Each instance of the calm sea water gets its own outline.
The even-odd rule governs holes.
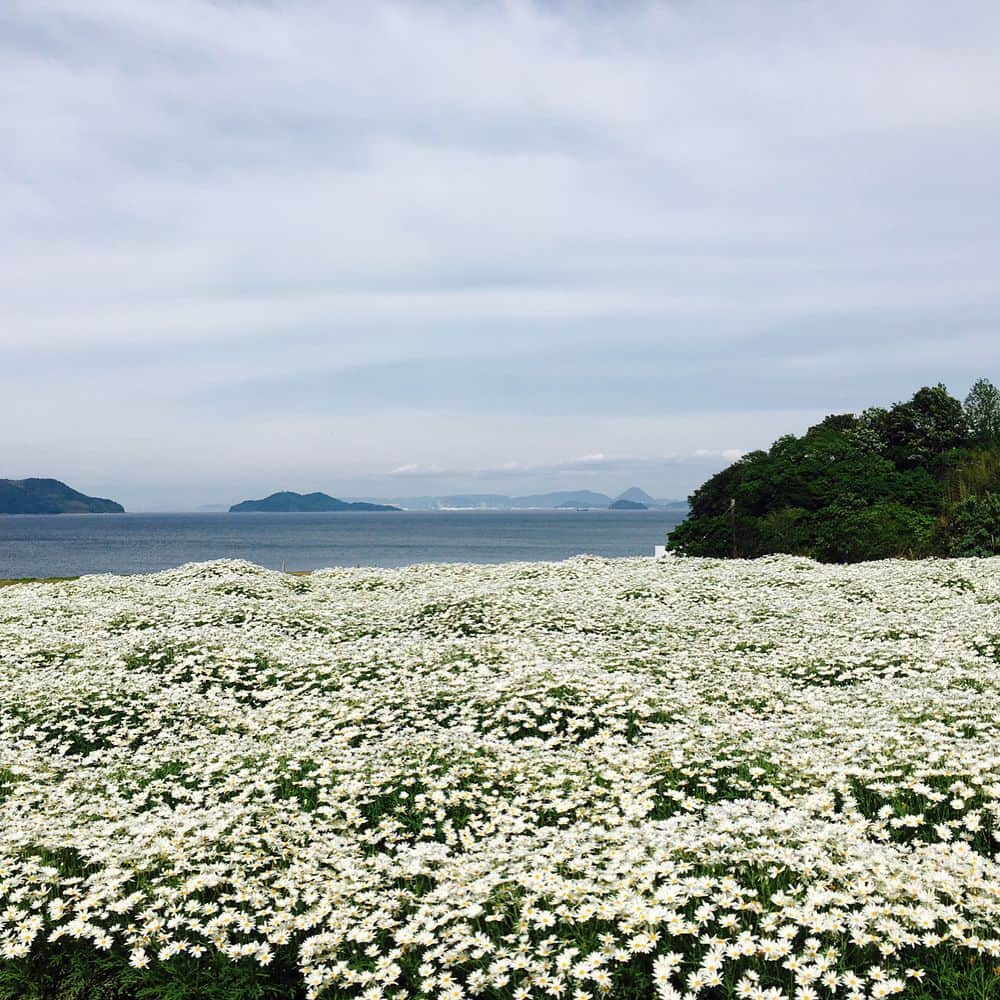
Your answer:
[[[481,511],[291,514],[161,514],[0,516],[0,578],[70,576],[91,573],[128,573],[157,571],[189,562],[221,558],[242,558],[272,568],[302,569],[363,565],[390,567],[426,562],[499,562],[559,560],[583,553],[604,556],[650,555],[680,518],[676,514],[654,511],[619,512],[537,511],[499,512]]]

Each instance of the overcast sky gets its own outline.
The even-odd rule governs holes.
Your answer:
[[[960,397],[980,374],[1000,380],[1000,4],[921,2],[425,3],[163,0],[4,0],[0,19],[0,477],[52,476],[142,510],[228,502],[285,488],[351,496],[641,486],[659,496],[682,496],[731,458],[831,413],[907,397],[921,384],[943,381]]]

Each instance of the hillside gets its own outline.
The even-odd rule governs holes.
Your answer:
[[[264,499],[243,501],[230,507],[228,511],[237,513],[246,512],[378,512],[398,511],[400,508],[388,505],[363,502],[346,502],[320,492],[314,492],[305,495],[288,491],[280,491]]]
[[[723,557],[753,557],[777,553],[804,555],[826,562],[853,562],[894,557],[953,556],[985,556],[1000,553],[1000,392],[984,378],[974,385],[963,405],[941,385],[921,388],[909,401],[860,413],[831,415],[799,437],[784,435],[766,451],[754,451],[708,480],[690,498],[690,515],[668,536],[668,548],[678,554]]]
[[[609,505],[609,510],[619,510],[642,511],[650,509],[647,503],[625,498],[619,498]]]
[[[49,514],[72,513],[124,513],[124,507],[109,499],[92,497],[77,491],[60,481],[47,478],[28,478],[22,480],[0,479],[0,514]]]

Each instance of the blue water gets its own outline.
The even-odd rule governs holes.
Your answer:
[[[680,520],[678,514],[655,511],[503,511],[449,511],[441,512],[278,514],[208,514],[34,515],[0,516],[0,578],[70,576],[91,573],[130,573],[158,571],[188,562],[220,558],[243,558],[274,569],[304,570],[330,566],[367,566],[394,567],[423,562],[500,562],[559,560],[582,554],[609,556],[652,555],[654,546],[663,543],[667,531]]]

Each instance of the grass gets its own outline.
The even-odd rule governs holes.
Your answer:
[[[33,952],[29,957],[0,964],[0,1000],[304,1000],[306,991],[296,966],[294,948],[281,948],[267,970],[246,960],[232,961],[211,952],[198,961],[182,954],[164,962],[154,960],[149,968],[140,971],[130,966],[125,952],[118,948],[102,953],[82,942],[64,940]],[[927,972],[922,983],[909,982],[903,1000],[1000,1000],[1000,969],[988,958],[933,949],[919,949],[909,956]],[[651,978],[651,956],[637,955],[616,969],[606,1000],[652,1000],[657,994]],[[734,996],[738,975],[746,969],[728,969],[723,986],[703,989],[702,1000],[722,1000]],[[761,983],[794,993],[794,978],[790,975],[775,975],[774,969],[765,969]],[[417,982],[406,975],[398,985],[414,996],[421,996]],[[326,995],[343,1000],[360,995],[360,991],[333,992]],[[865,957],[872,966],[879,961],[876,952]],[[485,995],[510,996],[509,991],[491,992]],[[601,924],[589,929],[595,937]]]
[[[63,940],[36,951],[26,958],[0,964],[0,1000],[303,1000],[305,991],[292,951],[285,949],[267,971],[249,960],[232,961],[211,951],[199,961],[183,954],[162,962],[154,960],[149,968],[141,971],[130,966],[127,953],[120,949],[101,952],[84,942]]]

